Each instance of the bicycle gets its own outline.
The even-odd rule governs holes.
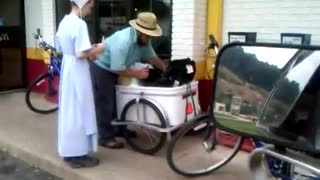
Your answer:
[[[169,143],[167,151],[167,161],[171,169],[177,173],[184,176],[193,177],[198,176],[207,175],[223,166],[229,162],[236,155],[240,149],[243,142],[243,138],[239,136],[235,136],[228,134],[224,134],[224,144],[232,148],[224,147],[224,145],[220,144],[221,142],[218,137],[222,135],[220,130],[216,129],[210,117],[210,112],[204,112],[193,121],[189,122],[178,131]],[[206,51],[214,50],[216,55],[218,54],[218,44],[212,35],[209,36],[211,43],[206,47]],[[200,155],[209,155],[208,157],[202,158],[197,154],[196,161],[189,163],[183,162],[179,163],[180,159],[181,161],[188,160],[194,156],[193,152],[200,152],[200,151],[204,152]],[[220,153],[224,153],[224,155],[219,157],[213,157],[216,159],[220,158],[217,163],[207,162],[213,158],[212,155],[215,155],[218,150]],[[198,138],[200,141],[201,147],[196,147],[193,142]],[[186,147],[189,147],[192,152],[190,157],[185,152],[187,151]],[[182,149],[178,147],[182,140],[187,141],[182,143],[183,144]],[[191,168],[191,166],[196,166],[195,162],[202,167]],[[194,135],[187,138],[183,138],[189,134]],[[178,153],[176,158],[175,152]],[[179,153],[183,151],[182,155]],[[179,156],[183,156],[182,158]]]
[[[28,87],[25,95],[25,99],[26,103],[30,110],[34,112],[42,114],[46,114],[54,112],[58,110],[58,105],[55,101],[58,93],[58,82],[60,74],[60,69],[62,61],[61,56],[57,53],[56,49],[44,41],[41,34],[38,28],[37,34],[33,34],[35,39],[40,41],[39,46],[50,55],[49,60],[44,60],[47,65],[48,63],[47,69],[45,72],[39,75],[32,81]]]

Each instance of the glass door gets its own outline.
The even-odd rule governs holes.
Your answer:
[[[97,37],[101,39],[102,37],[106,37],[110,35],[116,31],[129,26],[128,25],[129,20],[136,18],[138,13],[145,11],[150,11],[156,14],[158,22],[161,27],[163,31],[163,37],[152,38],[152,44],[156,52],[161,58],[165,59],[169,59],[171,56],[171,35],[172,13],[172,0],[108,0],[98,0],[97,12],[96,16],[99,19],[97,23]]]
[[[131,13],[132,17],[136,18],[138,13],[141,12],[146,11],[150,11],[154,13],[157,17],[158,25],[162,28],[163,32],[163,36],[159,37],[152,38],[152,44],[155,51],[160,58],[165,59],[170,59],[171,55],[171,37],[172,15],[172,1],[170,0],[135,0],[131,2],[133,3],[132,7],[133,6]]]
[[[24,0],[1,0],[0,13],[0,91],[13,89],[25,87],[26,83],[26,57],[25,36],[24,13]]]
[[[151,4],[151,11],[157,16],[157,20],[160,27],[162,28],[163,34],[161,37],[153,38],[152,43],[153,46],[155,50],[159,57],[163,59],[168,60],[171,58],[171,43],[172,37],[171,39],[172,29],[172,0],[153,0]]]
[[[131,5],[131,1],[125,0],[98,0],[98,10],[97,15],[99,20],[98,21],[97,36],[102,39],[104,37],[110,36],[113,33],[118,30],[122,29],[127,26],[130,19]]]

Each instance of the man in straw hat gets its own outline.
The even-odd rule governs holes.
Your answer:
[[[90,64],[90,70],[92,74],[95,99],[96,115],[98,124],[99,140],[99,144],[102,146],[115,149],[123,148],[124,145],[115,139],[116,135],[121,135],[123,131],[119,132],[111,125],[111,121],[116,118],[116,106],[115,87],[119,75],[129,77],[133,77],[139,79],[147,79],[149,75],[148,69],[131,70],[130,67],[141,60],[149,61],[152,65],[163,71],[165,71],[166,66],[156,54],[150,43],[150,37],[162,36],[162,30],[157,23],[157,18],[153,13],[147,12],[139,13],[138,18],[130,21],[129,24],[132,26],[116,32],[103,41],[105,50],[96,60]]]

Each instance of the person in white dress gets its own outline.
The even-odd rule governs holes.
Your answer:
[[[97,130],[95,110],[92,86],[91,78],[89,68],[88,59],[95,59],[94,57],[103,52],[103,45],[99,44],[92,46],[90,42],[88,30],[86,22],[81,18],[90,14],[94,4],[94,0],[71,0],[71,5],[72,9],[70,13],[63,18],[59,25],[56,37],[56,47],[63,55],[61,74],[60,80],[59,99],[58,128],[58,152],[67,164],[74,168],[91,167],[95,166],[99,164],[99,160],[89,154],[97,151]]]

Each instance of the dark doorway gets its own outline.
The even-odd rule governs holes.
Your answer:
[[[9,90],[17,88],[24,88],[26,85],[26,42],[25,31],[24,8],[24,0],[1,0],[0,13],[0,91]]]

